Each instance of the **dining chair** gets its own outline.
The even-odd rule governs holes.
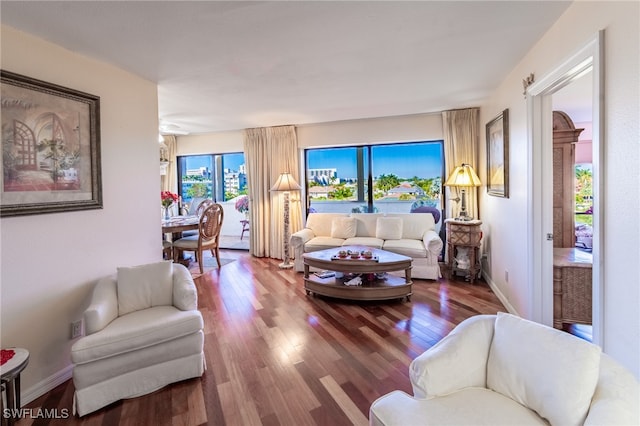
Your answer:
[[[205,199],[201,201],[200,201],[196,208],[194,212],[196,216],[201,217],[205,209],[210,206],[214,204],[213,200],[211,199]],[[194,236],[198,236],[198,231],[194,230],[188,230],[190,231],[185,231],[182,233],[182,237]]]
[[[224,216],[224,210],[220,204],[214,203],[205,209],[200,218],[199,223],[198,234],[181,238],[173,243],[174,259],[176,263],[183,251],[193,251],[196,256],[196,260],[199,264],[199,268],[201,275],[203,272],[203,251],[208,248],[215,257],[219,268],[221,267],[219,252],[219,238]]]

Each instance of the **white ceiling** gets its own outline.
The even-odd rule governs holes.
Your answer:
[[[0,5],[0,19],[2,23],[51,41],[70,50],[117,66],[158,84],[160,123],[176,131],[203,133],[273,125],[314,123],[351,119],[423,113],[480,105],[564,11],[571,2],[545,1],[294,1],[268,2],[230,1],[2,1]]]

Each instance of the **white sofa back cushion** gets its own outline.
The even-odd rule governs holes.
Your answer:
[[[380,213],[352,213],[350,216],[356,219],[357,225],[356,237],[370,237],[375,238],[376,236],[377,219],[385,216]]]
[[[403,223],[402,230],[402,239],[413,239],[422,240],[426,231],[431,230],[435,230],[435,222],[432,214],[426,213],[391,213],[386,215],[386,217],[396,217],[401,218]]]
[[[119,316],[132,312],[156,306],[172,305],[173,291],[173,282],[172,261],[161,261],[161,262],[131,267],[121,267],[117,268],[117,282],[118,308]]]
[[[510,314],[498,313],[487,365],[487,387],[508,397],[533,410],[554,425],[582,425],[587,415],[598,379],[601,349],[597,346],[558,330],[552,329],[531,321],[525,320]]]
[[[331,236],[332,224],[332,220],[335,218],[342,218],[350,216],[346,213],[310,213],[307,218],[306,223],[306,228],[311,229],[315,236],[324,236],[326,237]]]
[[[351,238],[356,236],[356,221],[354,218],[346,217],[341,217],[337,218],[333,218],[331,228],[331,237],[344,239]]]
[[[403,223],[401,218],[395,217],[381,217],[377,219],[376,230],[376,238],[387,240],[400,240],[402,237]]]

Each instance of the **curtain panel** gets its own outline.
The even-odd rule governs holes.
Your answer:
[[[445,178],[446,180],[456,167],[464,163],[469,164],[478,172],[478,151],[479,129],[479,108],[470,108],[470,109],[442,111],[445,158]],[[468,214],[475,218],[479,218],[477,188],[466,189],[466,204]],[[446,217],[456,217],[460,208],[459,203],[447,203]],[[445,197],[449,199],[459,197],[459,189],[445,186]]]
[[[281,173],[288,172],[295,178],[299,178],[298,154],[296,130],[294,126],[279,126],[274,127],[245,129],[244,134],[244,148],[249,195],[250,235],[250,253],[257,257],[269,257],[279,259],[284,259],[284,198],[282,193],[269,191],[276,182]],[[302,222],[302,212],[299,191],[290,192],[290,233],[294,232],[301,228]]]

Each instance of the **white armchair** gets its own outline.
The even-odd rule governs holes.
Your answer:
[[[84,314],[86,336],[81,338],[71,348],[71,358],[74,365],[73,378],[75,388],[74,411],[80,416],[90,413],[118,400],[147,394],[174,382],[201,376],[204,371],[204,346],[203,319],[197,308],[197,294],[194,282],[189,272],[184,266],[169,261],[128,268],[118,268],[118,274],[100,279],[94,290],[90,305]]]
[[[639,402],[640,394],[638,382],[633,375],[606,355],[601,353],[600,348],[567,333],[510,315],[501,313],[497,315],[478,315],[462,322],[447,336],[412,362],[409,371],[414,397],[400,391],[394,391],[374,401],[370,409],[369,424],[379,426],[420,424],[425,425],[529,425],[533,424],[554,425],[623,425],[640,424]]]

